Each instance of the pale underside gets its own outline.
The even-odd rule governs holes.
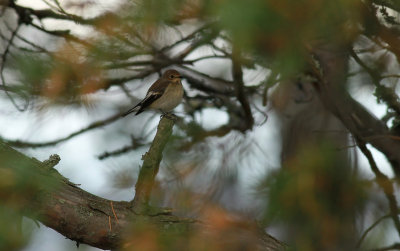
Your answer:
[[[169,112],[171,111],[177,106],[181,103],[183,96],[183,89],[181,83],[177,82],[179,83],[173,83],[169,84],[162,96],[153,102],[149,107],[150,109],[159,110],[163,112]],[[152,95],[151,91],[148,95]]]

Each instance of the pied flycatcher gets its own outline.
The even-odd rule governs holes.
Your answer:
[[[183,89],[181,81],[181,77],[178,71],[172,69],[166,71],[149,89],[144,99],[121,116],[125,116],[135,111],[136,107],[138,109],[135,115],[139,114],[145,110],[149,109],[158,110],[165,114],[173,110],[177,106],[181,103],[183,96]]]

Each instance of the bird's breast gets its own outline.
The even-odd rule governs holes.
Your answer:
[[[150,105],[150,108],[154,109],[161,110],[164,112],[168,112],[172,110],[181,103],[183,95],[183,88],[181,83],[172,83],[168,85],[168,86],[161,97],[155,101]]]

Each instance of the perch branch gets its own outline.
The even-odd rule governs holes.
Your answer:
[[[151,192],[153,186],[157,172],[158,174],[159,167],[162,157],[162,153],[170,136],[171,136],[174,123],[174,121],[166,116],[163,116],[160,121],[157,130],[155,137],[151,145],[149,150],[143,157],[143,164],[140,170],[137,182],[135,187],[135,191],[136,189],[134,200],[132,201],[132,205],[134,209],[139,209],[140,212],[143,207],[147,207]]]

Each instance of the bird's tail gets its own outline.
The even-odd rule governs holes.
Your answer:
[[[120,116],[124,117],[131,113],[135,111],[137,107],[141,105],[141,103],[138,104],[127,111]],[[139,114],[139,113],[143,111],[140,109],[139,109],[137,113],[135,115]]]
[[[142,105],[136,113],[135,116],[143,112],[144,111],[144,107],[143,109]]]

